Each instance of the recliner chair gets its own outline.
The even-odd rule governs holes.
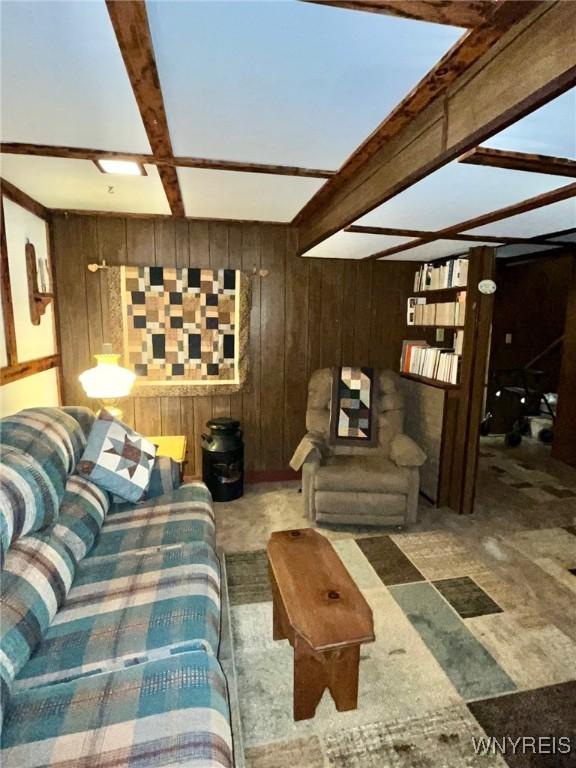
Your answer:
[[[330,412],[332,381],[332,369],[325,368],[314,371],[309,382],[306,422],[311,448],[303,464],[303,491],[307,514],[310,520],[318,523],[368,525],[405,525],[416,521],[419,489],[419,468],[426,459],[426,455],[413,440],[403,433],[403,399],[398,384],[398,374],[387,370],[376,371],[379,387],[377,404],[378,424],[378,445],[374,447],[330,445]]]

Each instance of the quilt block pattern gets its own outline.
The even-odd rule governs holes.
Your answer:
[[[335,369],[333,376],[332,406],[331,415],[331,436],[333,442],[360,443],[371,445],[374,439],[373,411],[374,403],[374,373],[372,368],[342,367]]]
[[[215,270],[194,268],[139,267],[121,267],[122,314],[124,321],[124,362],[139,376],[151,382],[173,382],[177,383],[209,381],[213,382],[232,383],[237,380],[238,356],[238,272],[228,269]]]

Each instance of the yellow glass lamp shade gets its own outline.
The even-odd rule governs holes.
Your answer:
[[[97,362],[96,366],[83,372],[79,377],[80,382],[87,396],[100,401],[103,407],[117,417],[121,417],[121,411],[115,406],[118,400],[129,395],[136,377],[132,371],[122,367],[118,364],[120,355],[107,350],[105,352],[94,356]],[[103,345],[107,348],[111,345]]]

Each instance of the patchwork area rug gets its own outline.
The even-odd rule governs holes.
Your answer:
[[[574,707],[567,705],[576,695],[576,623],[573,632],[555,625],[543,605],[540,613],[534,601],[522,601],[522,581],[514,571],[538,560],[556,564],[562,579],[542,569],[542,589],[556,590],[571,621],[576,620],[576,579],[569,571],[576,566],[576,536],[562,528],[512,535],[507,563],[493,567],[454,534],[433,532],[343,539],[331,542],[373,610],[376,641],[361,648],[358,710],[338,713],[327,690],[313,719],[295,723],[292,716],[293,651],[287,641],[272,641],[272,597],[268,582],[266,552],[261,551],[226,554],[226,560],[234,652],[246,766],[252,768],[464,768],[526,765],[531,768],[576,765],[576,736],[573,742],[572,763],[550,762],[550,754],[532,755],[524,764],[490,747],[479,757],[474,748],[483,749],[482,738],[523,735],[529,737],[576,734]]]
[[[557,501],[561,499],[576,499],[576,488],[564,485],[554,476],[546,472],[541,471],[530,464],[515,458],[505,456],[502,451],[495,451],[485,447],[480,452],[481,461],[497,479],[524,495],[533,502],[542,503]]]

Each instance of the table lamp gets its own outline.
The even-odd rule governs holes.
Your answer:
[[[116,418],[121,418],[123,412],[117,406],[118,400],[129,395],[136,376],[133,372],[119,365],[120,354],[112,353],[112,344],[104,344],[102,353],[94,355],[97,362],[96,366],[81,373],[79,377],[80,382],[87,396],[93,399],[97,399],[104,408]]]

